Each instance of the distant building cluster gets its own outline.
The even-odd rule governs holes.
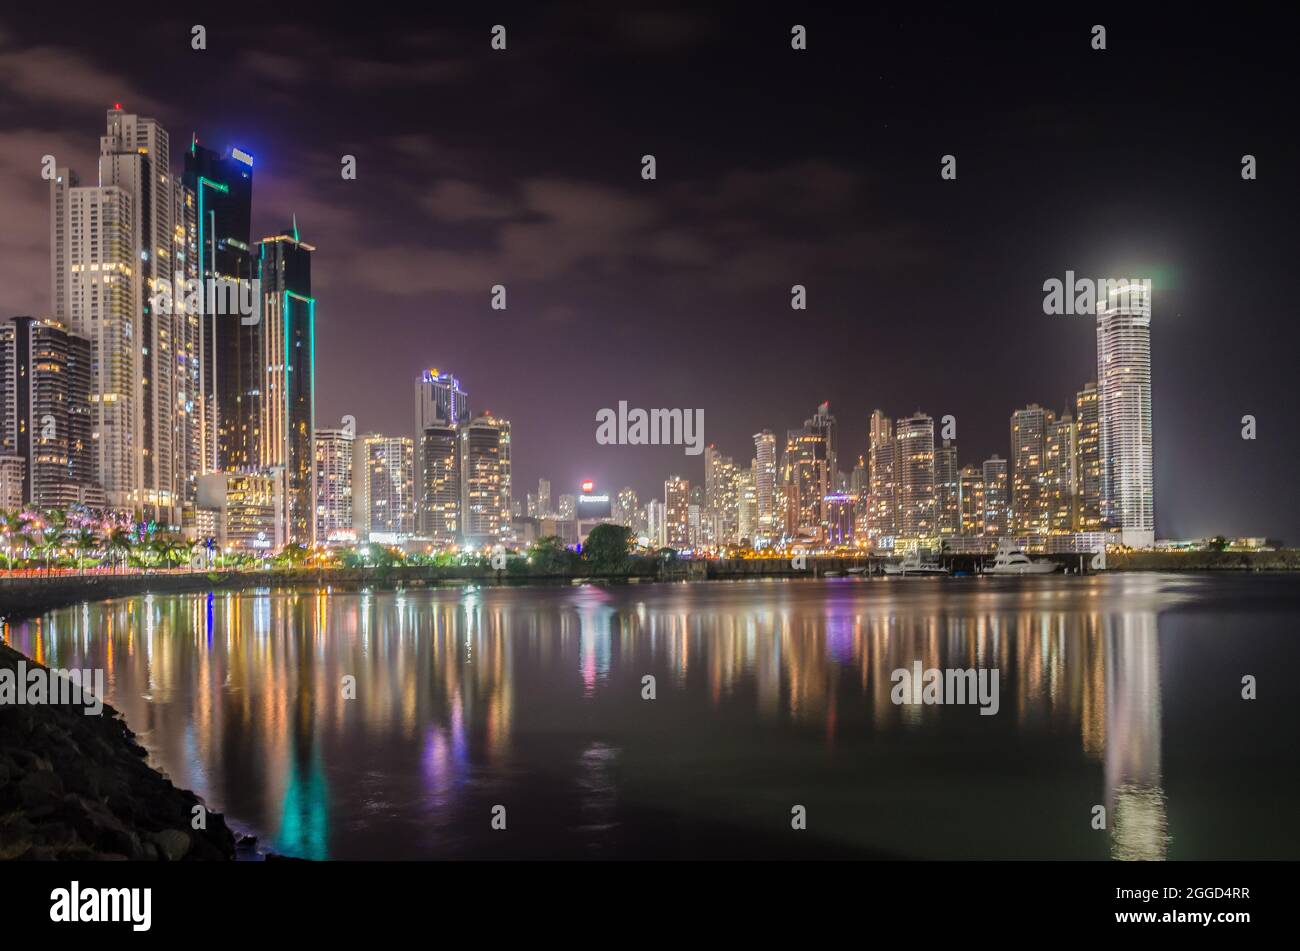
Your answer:
[[[711,445],[706,449],[703,491],[676,476],[665,482],[663,501],[652,500],[636,524],[651,545],[690,549],[765,548],[824,550],[851,548],[888,552],[924,549],[976,553],[995,550],[1000,539],[1016,539],[1023,548],[1053,551],[1092,551],[1109,543],[1150,548],[1154,543],[1149,291],[1138,285],[1117,289],[1099,310],[1097,326],[1098,381],[1085,384],[1075,395],[1073,406],[1059,413],[1033,403],[1010,416],[1008,456],[961,464],[955,441],[943,438],[934,418],[920,411],[894,420],[878,409],[871,414],[865,452],[847,472],[837,422],[824,402],[800,428],[787,430],[782,441],[770,429],[754,434],[754,454],[748,465],[738,465]]]

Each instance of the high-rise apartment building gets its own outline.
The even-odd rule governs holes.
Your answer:
[[[959,471],[956,446],[951,444],[950,440],[944,439],[942,445],[935,448],[935,504],[937,527],[937,534],[942,537],[962,535]]]
[[[706,447],[704,456],[705,472],[705,504],[707,527],[705,537],[709,543],[717,545],[735,544],[738,540],[738,502],[736,482],[736,467],[731,457],[722,456],[714,445]]]
[[[314,441],[315,467],[315,499],[316,515],[315,536],[318,544],[341,545],[356,541],[353,510],[353,471],[355,435],[350,429],[316,429]]]
[[[1010,508],[1007,460],[1001,458],[995,454],[983,463],[982,472],[984,508],[984,534],[993,537],[1001,537],[1010,534]]]
[[[869,493],[867,499],[867,516],[868,536],[873,546],[882,539],[891,539],[898,534],[896,488],[895,445],[892,421],[879,410],[874,410],[870,419],[868,462]]]
[[[430,422],[424,426],[419,456],[421,488],[420,531],[440,547],[447,547],[457,544],[460,539],[460,518],[462,466],[460,456],[460,435],[456,424],[449,422]]]
[[[984,534],[985,507],[983,470],[972,465],[968,465],[961,468],[958,481],[959,487],[959,505],[961,516],[961,536],[979,536]]]
[[[1101,503],[1103,524],[1120,529],[1122,543],[1136,547],[1148,547],[1154,543],[1154,490],[1151,396],[1151,303],[1149,282],[1126,284],[1110,291],[1104,304],[1099,302],[1097,326],[1099,447],[1101,467]]]
[[[934,423],[932,418],[918,411],[912,416],[898,419],[895,431],[896,460],[897,464],[898,535],[902,538],[923,543],[938,535],[935,502],[935,466]]]
[[[42,509],[80,504],[95,507],[104,505],[104,498],[95,476],[96,456],[92,442],[91,388],[92,381],[90,341],[71,333],[57,321],[22,316],[0,323],[0,456],[22,459],[21,503]]]
[[[1076,477],[1078,489],[1078,529],[1084,532],[1093,532],[1102,530],[1101,511],[1101,465],[1097,391],[1096,384],[1089,381],[1076,395]]]
[[[74,171],[59,167],[51,181],[51,300],[55,316],[70,332],[91,342],[92,442],[97,454],[96,469],[111,506],[169,521],[176,515],[174,435],[176,396],[185,392],[177,380],[177,328],[171,309],[155,307],[153,299],[163,280],[171,281],[177,235],[178,183],[170,171],[169,136],[155,120],[127,113],[119,106],[107,112],[105,133],[100,139],[97,185],[81,186]]]
[[[775,435],[766,429],[754,434],[755,456],[753,466],[755,479],[756,519],[754,546],[758,548],[776,541],[781,531],[778,516],[777,491],[777,460]]]
[[[1048,423],[1045,438],[1044,482],[1047,495],[1047,531],[1052,534],[1068,534],[1079,530],[1079,500],[1077,470],[1077,426],[1072,415],[1068,411]]]
[[[462,537],[466,546],[473,547],[499,543],[509,536],[510,528],[510,422],[491,415],[485,414],[474,418],[460,428],[461,486],[460,516]]]
[[[677,476],[673,476],[664,482],[664,513],[663,544],[667,547],[678,550],[691,548],[690,513],[690,485],[688,481]]]
[[[353,511],[358,540],[394,543],[410,538],[415,528],[415,503],[413,461],[413,442],[412,438],[370,434],[356,438],[354,445],[353,486]]]
[[[1011,470],[1011,531],[1018,534],[1048,535],[1048,490],[1045,473],[1047,429],[1055,420],[1055,413],[1036,404],[1013,412],[1010,422]]]

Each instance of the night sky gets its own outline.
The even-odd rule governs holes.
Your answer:
[[[1096,376],[1093,320],[1043,315],[1043,281],[1066,276],[1152,278],[1156,536],[1269,535],[1300,542],[1300,494],[1295,487],[1297,145],[1292,23],[1265,19],[1138,17],[1123,8],[1026,15],[896,11],[840,16],[751,4],[699,9],[587,4],[466,16],[432,4],[420,20],[372,4],[333,20],[289,18],[280,4],[226,6],[168,21],[167,4],[137,22],[128,7],[83,18],[66,5],[0,13],[0,313],[49,313],[48,185],[40,177],[40,156],[51,153],[92,183],[105,110],[115,102],[165,123],[176,164],[192,130],[210,148],[236,145],[255,155],[254,238],[282,231],[295,213],[303,239],[317,246],[312,275],[318,302],[317,425],[355,414],[360,430],[413,434],[413,379],[427,366],[458,374],[476,411],[491,410],[513,421],[516,496],[549,476],[556,496],[590,477],[610,492],[631,483],[645,500],[673,472],[700,482],[704,463],[674,447],[597,447],[595,414],[601,407],[703,407],[706,439],[747,465],[754,431],[798,426],[825,399],[839,420],[841,469],[865,452],[868,413],[956,415],[961,463],[1007,454],[1010,412],[1031,402],[1072,411],[1074,392]],[[791,24],[808,26],[809,50],[790,50]],[[790,310],[790,286],[808,286],[808,311]],[[940,157],[957,155],[957,182],[940,181]],[[207,26],[207,51],[190,49],[190,24]],[[1241,155],[1257,156],[1259,180],[1241,180]],[[490,287],[508,286],[508,310],[490,309]],[[489,49],[494,23],[508,27],[508,50]],[[1090,49],[1092,24],[1106,25],[1108,50]],[[1258,417],[1259,439],[1242,441],[1240,418]],[[357,156],[358,180],[341,179],[341,155]],[[658,180],[641,180],[642,154],[656,155]]]

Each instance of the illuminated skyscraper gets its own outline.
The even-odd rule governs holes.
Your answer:
[[[173,446],[177,382],[176,326],[171,313],[157,312],[151,301],[163,278],[170,280],[175,246],[178,183],[170,171],[169,136],[155,120],[128,114],[119,105],[106,113],[106,132],[100,139],[97,186],[80,186],[75,172],[59,167],[50,182],[51,299],[55,317],[73,334],[90,341],[92,374],[92,444],[97,454],[96,469],[111,506],[170,521],[177,514]]]
[[[353,522],[353,487],[354,433],[349,429],[317,429],[314,437],[315,469],[316,538],[318,544],[344,545],[356,540]]]
[[[1080,531],[1093,532],[1101,530],[1101,461],[1100,452],[1097,392],[1096,384],[1089,382],[1076,396],[1077,441],[1076,476],[1078,488],[1078,527]]]
[[[898,419],[895,433],[895,439],[898,480],[898,533],[900,537],[922,543],[932,540],[938,534],[935,505],[935,456],[933,419],[919,411],[912,416]]]
[[[1011,529],[1013,533],[1043,535],[1048,534],[1048,492],[1045,473],[1047,429],[1055,420],[1055,413],[1036,404],[1014,412],[1010,420],[1011,474]]]
[[[636,491],[631,486],[620,489],[615,498],[614,517],[616,522],[634,531],[639,530],[641,517],[641,508]]]
[[[956,447],[945,439],[942,446],[935,448],[935,485],[937,532],[941,537],[962,535],[959,475]]]
[[[185,313],[180,340],[184,355],[187,415],[182,424],[187,465],[193,475],[215,471],[249,470],[259,467],[261,454],[261,391],[265,381],[264,321],[245,320],[210,305],[207,290],[219,283],[252,290],[251,282],[258,277],[258,253],[251,244],[253,157],[235,147],[223,155],[200,145],[194,137],[184,157],[182,220],[178,229],[186,277],[198,279],[203,295],[201,313]]]
[[[959,475],[959,504],[961,515],[961,536],[978,536],[984,534],[985,505],[983,473],[981,469],[970,464],[961,468]]]
[[[459,430],[452,423],[430,423],[424,427],[421,439],[420,467],[417,471],[421,486],[420,532],[440,547],[448,547],[460,541],[461,471]]]
[[[867,501],[867,514],[868,536],[873,546],[878,545],[881,539],[889,539],[888,547],[892,547],[892,538],[898,533],[897,518],[895,447],[892,422],[880,409],[871,413],[869,436],[869,493]]]
[[[708,524],[705,534],[706,542],[717,545],[735,544],[738,539],[738,520],[736,482],[736,468],[731,457],[722,456],[714,445],[706,447],[704,456],[705,472],[705,506]]]
[[[677,476],[673,476],[664,482],[664,546],[678,550],[691,548],[689,508],[690,485],[688,481]]]
[[[1007,535],[1010,530],[1010,506],[1008,492],[1008,472],[1007,461],[995,455],[983,463],[984,533],[989,536],[1000,537]]]
[[[754,464],[756,505],[755,548],[772,543],[780,533],[777,509],[777,463],[775,435],[766,429],[754,434],[755,456]]]
[[[1151,306],[1149,282],[1128,284],[1110,291],[1104,304],[1099,302],[1097,327],[1098,385],[1102,521],[1121,530],[1123,544],[1146,548],[1154,543],[1154,497],[1151,398],[1151,373],[1150,338]]]
[[[1047,530],[1054,534],[1072,533],[1078,530],[1077,435],[1077,428],[1072,415],[1067,412],[1048,424],[1045,439],[1044,481],[1047,494]]]
[[[105,502],[95,476],[96,457],[91,437],[91,342],[67,331],[58,321],[21,316],[0,323],[0,457],[19,457],[22,473],[15,481],[19,488],[20,503],[41,509],[81,504],[98,507]]]
[[[474,418],[460,428],[461,488],[460,514],[462,538],[468,547],[499,543],[508,537],[510,530],[510,450],[511,434],[509,421],[485,414]]]
[[[311,254],[316,248],[300,240],[296,225],[278,236],[265,238],[257,244],[261,298],[261,383],[258,388],[259,468],[284,468],[284,525],[287,543],[311,546],[315,540],[314,464],[313,439],[315,428],[315,299],[311,293]],[[217,322],[239,325],[239,319],[221,315]]]
[[[413,534],[415,525],[414,505],[413,442],[410,438],[371,434],[356,438],[354,446],[353,485],[353,511],[358,540],[392,544],[405,540]]]
[[[448,526],[456,524],[459,501],[459,485],[450,486],[455,495],[449,510],[446,498],[436,501],[426,496],[431,486],[436,485],[445,491],[445,476],[429,470],[424,453],[426,431],[435,428],[434,443],[440,445],[449,430],[456,430],[469,420],[468,397],[455,375],[432,368],[424,371],[415,385],[415,462],[417,478],[421,488],[418,509],[419,531],[424,534],[441,539],[448,534]],[[443,452],[435,466],[444,466],[448,460]],[[451,541],[455,539],[455,529],[450,529]]]

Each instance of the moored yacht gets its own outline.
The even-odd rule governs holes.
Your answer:
[[[949,569],[936,562],[923,562],[919,551],[912,551],[900,563],[884,565],[884,571],[887,575],[908,577],[943,576],[950,574]]]
[[[1024,553],[1019,547],[1009,546],[1000,546],[994,562],[983,569],[985,574],[1006,575],[1037,575],[1053,573],[1060,567],[1055,561],[1044,559],[1034,560]]]

